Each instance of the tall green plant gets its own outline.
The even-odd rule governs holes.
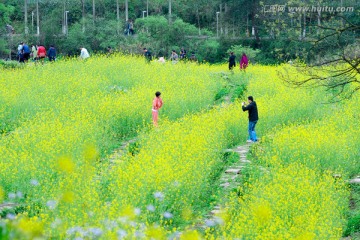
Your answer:
[[[235,46],[230,46],[232,47],[228,50],[229,54],[230,52],[234,52],[234,53],[238,58],[242,58],[241,57],[244,52],[251,61],[255,61],[256,57],[261,51],[258,49],[254,49],[250,47],[246,46],[238,45],[233,45]]]

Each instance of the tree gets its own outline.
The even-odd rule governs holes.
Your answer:
[[[127,22],[129,18],[128,11],[129,7],[128,6],[128,0],[125,0],[125,19]]]
[[[351,17],[347,18],[343,16],[338,16],[335,18],[340,19],[337,26],[318,25],[317,27],[324,33],[315,39],[307,40],[312,43],[312,48],[308,51],[318,53],[320,58],[309,64],[298,63],[294,65],[299,73],[308,77],[300,80],[292,78],[288,73],[281,73],[281,76],[289,85],[297,87],[324,87],[333,93],[332,101],[339,101],[345,98],[349,98],[360,89],[360,82],[359,78],[360,70],[360,41],[358,40],[360,35],[360,22],[357,17],[354,21],[350,21]],[[321,52],[326,52],[324,56],[320,56]]]
[[[225,52],[233,45],[242,45],[261,50],[257,57],[258,62],[270,64],[279,63],[298,57],[312,63],[319,56],[324,57],[329,49],[319,48],[315,51],[310,40],[319,38],[327,33],[326,27],[343,27],[347,21],[341,19],[337,20],[329,13],[305,11],[290,11],[271,13],[263,12],[265,5],[283,5],[296,7],[315,6],[358,6],[360,1],[352,0],[333,1],[329,0],[269,0],[265,1],[257,0],[168,0],[79,0],[75,1],[65,0],[0,0],[3,5],[13,6],[14,10],[9,19],[8,23],[13,26],[18,35],[16,41],[29,41],[56,44],[59,50],[65,49],[67,22],[70,30],[71,25],[79,23],[82,27],[80,31],[90,34],[97,34],[101,36],[108,33],[116,18],[117,22],[113,31],[117,37],[106,42],[112,43],[116,46],[121,46],[130,42],[135,46],[147,42],[141,38],[148,35],[142,33],[140,38],[122,38],[123,28],[126,20],[131,19],[135,20],[141,18],[143,11],[147,11],[146,16],[164,16],[168,21],[171,11],[171,19],[173,24],[179,17],[184,22],[196,27],[196,32],[188,31],[183,34],[187,37],[182,45],[177,39],[171,38],[163,40],[156,39],[156,43],[169,44],[160,48],[169,48],[173,46],[185,45],[193,39],[194,49],[201,49],[196,44],[200,43],[204,44],[210,30],[216,32],[216,12],[220,12],[219,17],[219,28],[223,33],[219,39],[212,39],[205,43],[213,50],[201,52],[211,55],[203,57],[212,61],[221,61]],[[28,17],[24,17],[25,13],[37,12],[35,7],[38,1],[41,17],[37,26],[41,26],[41,34],[35,37],[36,29],[24,35],[25,23],[27,19],[26,25],[30,23]],[[101,46],[96,37],[86,39],[94,50],[100,50]],[[360,18],[355,10],[351,16],[346,16],[348,20],[353,22]],[[142,26],[136,23],[134,27],[137,34]],[[342,40],[341,47],[350,45]],[[66,22],[65,11],[69,16]],[[27,11],[23,11],[26,4]]]
[[[85,0],[81,0],[82,10],[82,21],[81,19],[82,23],[82,32],[85,32],[85,15],[86,17],[85,12]]]
[[[93,16],[93,24],[95,24],[96,15],[95,0],[92,1]]]
[[[9,24],[11,21],[11,16],[13,13],[15,8],[13,6],[9,5],[5,5],[4,3],[0,3],[0,25],[3,26],[5,25],[3,24]]]
[[[7,50],[12,48],[12,35],[14,32],[13,26],[9,25],[11,21],[11,16],[13,13],[15,9],[13,6],[9,5],[5,5],[4,3],[0,3],[0,27],[1,25],[0,32],[0,37],[1,35],[0,42],[0,54],[9,54],[11,60],[11,51]],[[8,39],[8,41],[7,42],[5,37],[6,35]]]
[[[191,39],[189,39],[185,36],[189,35],[196,34],[197,30],[195,26],[185,22],[179,18],[173,21],[171,25],[168,24],[168,20],[163,16],[150,16],[144,19],[140,18],[134,23],[141,29],[145,29],[142,31],[138,32],[138,38],[141,44],[156,51],[157,54],[161,53],[166,56],[173,48],[178,48],[175,50],[180,50],[180,47],[188,47],[195,43],[190,44]]]
[[[120,13],[119,4],[119,0],[116,0],[116,8],[117,24],[117,34],[120,34]]]

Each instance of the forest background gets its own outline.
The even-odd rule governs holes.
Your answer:
[[[77,55],[81,46],[85,47],[92,52],[105,52],[108,47],[122,52],[141,55],[143,46],[149,48],[154,56],[169,56],[172,49],[179,52],[181,48],[185,48],[189,57],[191,51],[195,53],[199,61],[205,61],[213,63],[222,62],[227,58],[229,50],[239,54],[244,51],[250,55],[251,61],[263,64],[275,64],[299,58],[309,62],[334,55],[348,46],[358,45],[359,33],[358,28],[345,31],[341,39],[335,42],[338,47],[329,47],[327,42],[314,49],[313,46],[333,29],[347,29],[350,25],[360,26],[359,1],[353,0],[334,1],[330,0],[268,0],[264,1],[254,0],[250,1],[240,0],[75,0],[0,0],[0,56],[5,59],[15,59],[17,46],[22,41],[32,44],[41,44],[48,47],[53,44],[62,56]],[[134,21],[135,35],[126,35],[126,26],[128,21]],[[327,38],[329,43],[335,40]]]

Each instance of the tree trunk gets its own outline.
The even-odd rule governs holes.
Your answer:
[[[256,41],[257,46],[258,45],[260,44],[260,40],[258,32],[258,28],[256,24],[255,19],[256,9],[255,0],[253,0],[252,5],[252,14],[251,12],[252,18],[252,33],[254,33]]]
[[[227,3],[225,3],[224,6],[224,16],[225,14],[224,19],[225,19],[224,26],[225,24],[224,28],[225,36],[228,36],[228,30],[229,32],[228,26],[230,25],[226,22],[229,22],[225,20],[227,20],[228,8]]]
[[[66,1],[64,1],[63,4],[63,21],[62,26],[63,24],[62,29],[62,31],[64,35],[66,34],[65,25],[66,24],[65,20],[66,22],[65,17],[66,5]]]
[[[299,22],[300,30],[299,33],[300,31],[299,40],[302,40],[302,16],[300,13],[299,18]]]
[[[13,33],[9,33],[11,34],[8,34],[9,38],[9,51],[10,49],[9,54],[9,60],[12,60],[11,51],[12,53],[13,45]]]
[[[317,35],[321,34],[320,33],[321,19],[321,13],[322,12],[318,11],[318,14],[317,18],[318,16],[317,20],[318,24],[317,31]]]
[[[306,13],[304,13],[303,26],[303,39],[305,39],[306,35]]]
[[[39,0],[36,1],[36,5],[37,19],[37,34],[39,37],[40,33],[40,28],[39,23],[40,25],[39,14]]]
[[[200,20],[199,8],[197,6],[197,19],[198,25],[199,37],[201,35]]]
[[[95,0],[93,0],[93,5],[92,3],[93,7],[92,5],[93,11],[93,24],[95,24],[96,13],[95,4]]]
[[[27,4],[27,0],[24,0],[24,23],[25,27],[24,31],[25,29],[25,34],[28,34],[28,15],[27,11],[28,13]]]
[[[172,20],[171,21],[172,15],[172,0],[169,0],[169,24],[171,24]]]
[[[220,31],[220,35],[224,34],[223,33],[223,29],[222,18],[222,3],[220,3],[219,8],[220,8],[219,13],[220,11],[219,17]]]
[[[124,20],[128,21],[129,17],[128,19],[128,0],[125,0],[125,17],[126,19]]]
[[[233,38],[235,38],[235,35],[236,21],[235,19],[236,13],[235,11],[232,11],[233,15],[232,13],[232,22],[233,34]],[[235,0],[233,0],[232,9],[235,9]]]
[[[343,17],[341,20],[342,26],[343,28],[345,23]],[[341,0],[340,5],[341,3],[341,9],[343,6],[343,0]]]
[[[246,32],[246,37],[250,37],[249,28],[249,15],[247,12],[247,17]]]
[[[119,0],[116,0],[116,6],[117,20],[117,33],[120,34],[120,19],[119,4]]]
[[[82,6],[82,31],[85,32],[85,0],[81,0]]]

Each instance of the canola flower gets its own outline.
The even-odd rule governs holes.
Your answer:
[[[167,92],[166,105],[162,112],[162,118],[173,120],[187,114],[196,112],[213,104],[213,99],[221,84],[221,78],[215,80],[208,65],[197,66],[193,64],[173,66],[153,65],[139,66],[139,59],[125,56],[118,56],[107,60],[106,64],[97,64],[105,60],[101,56],[85,63],[74,61],[60,62],[56,64],[16,71],[3,71],[0,78],[2,106],[1,117],[3,125],[0,149],[2,156],[0,175],[0,185],[4,190],[4,196],[19,189],[25,194],[26,213],[42,215],[41,221],[45,223],[46,228],[57,225],[54,236],[63,235],[68,227],[84,224],[90,218],[90,223],[98,224],[112,214],[108,213],[99,215],[108,201],[103,190],[103,181],[97,181],[96,177],[105,166],[99,163],[99,159],[119,144],[119,140],[135,135],[138,129],[151,123],[151,101],[154,91],[159,90]],[[79,221],[65,221],[62,216],[64,214]],[[51,224],[60,218],[61,224]],[[143,70],[138,72],[138,67]],[[68,213],[71,208],[73,213]]]
[[[206,111],[212,103],[215,95],[224,81],[215,75],[225,66],[215,66],[186,64],[142,65],[138,72],[140,59],[122,56],[106,59],[95,57],[86,62],[67,61],[37,69],[26,68],[33,74],[28,74],[24,71],[5,72],[0,76],[2,106],[1,117],[4,123],[0,145],[1,160],[0,165],[0,181],[4,194],[20,192],[25,196],[25,211],[17,215],[10,215],[6,229],[25,240],[42,235],[47,238],[150,239],[164,239],[173,237],[184,239],[252,237],[260,239],[275,238],[289,239],[294,236],[300,239],[335,237],[341,235],[347,192],[343,185],[335,183],[327,170],[332,168],[313,169],[303,157],[301,164],[285,163],[286,155],[280,150],[289,148],[289,155],[296,160],[300,154],[293,146],[304,139],[301,132],[291,145],[281,145],[286,137],[280,134],[283,130],[297,134],[296,126],[311,122],[317,117],[325,120],[331,112],[327,106],[319,106],[316,101],[325,100],[328,96],[320,91],[288,89],[276,76],[276,67],[254,66],[246,73],[251,76],[247,92],[254,96],[259,106],[260,118],[258,130],[264,137],[266,152],[261,148],[254,149],[259,157],[258,164],[268,163],[271,171],[269,175],[254,174],[247,185],[243,186],[244,197],[231,196],[227,213],[206,223],[210,228],[217,227],[216,231],[207,231],[205,236],[190,227],[202,217],[202,210],[207,208],[218,191],[213,185],[223,165],[221,151],[246,139],[247,117],[240,109],[240,104],[222,105]],[[122,156],[118,164],[111,167],[105,156],[118,144],[119,140],[138,133],[139,153]],[[155,130],[148,128],[144,119],[150,119],[149,108],[153,94],[157,90],[164,92],[164,106],[160,128]],[[8,86],[10,73],[16,75],[15,81]],[[340,114],[333,121],[338,123],[345,120]],[[28,230],[30,223],[37,226],[35,231]],[[346,155],[342,161],[348,161],[348,156],[356,156],[353,149],[351,155]],[[243,81],[243,74],[237,74],[239,81]],[[311,161],[315,162],[318,158],[310,156]],[[25,112],[23,106],[30,106]]]
[[[242,197],[232,196],[229,203],[227,212],[228,218],[225,225],[218,230],[219,235],[226,235],[241,239],[243,238],[256,239],[325,239],[340,238],[342,233],[342,226],[344,222],[343,214],[347,204],[347,200],[348,192],[345,186],[335,182],[332,176],[328,174],[320,174],[315,170],[310,169],[298,163],[294,163],[284,167],[280,166],[271,170],[269,174],[263,176],[259,179],[253,181],[247,187],[248,193]],[[210,240],[215,236],[208,236]]]
[[[274,135],[268,138],[264,145],[266,154],[259,160],[259,163],[268,165],[289,164],[295,162],[301,162],[313,169],[317,169],[321,172],[331,170],[333,174],[340,174],[344,179],[349,178],[359,173],[360,169],[358,162],[358,153],[360,138],[360,129],[358,128],[356,119],[360,116],[356,113],[360,111],[358,103],[360,98],[357,95],[351,101],[338,104],[336,108],[329,109],[329,115],[324,118],[306,122],[301,125],[289,125],[274,133]]]
[[[343,181],[360,171],[357,159],[359,144],[359,130],[356,126],[356,120],[348,123],[348,119],[359,119],[357,113],[359,98],[355,97],[350,101],[331,105],[321,104],[333,96],[322,93],[321,89],[303,91],[299,91],[295,94],[288,94],[284,91],[291,91],[276,80],[276,74],[270,76],[274,78],[271,83],[272,87],[266,90],[259,85],[250,83],[248,87],[249,91],[257,93],[261,92],[257,101],[261,112],[265,113],[262,119],[266,125],[273,125],[272,131],[262,138],[262,143],[254,148],[253,152],[256,157],[253,164],[245,170],[248,174],[243,185],[237,190],[241,197],[234,195],[230,197],[226,212],[221,215],[226,224],[222,227],[216,229],[215,234],[208,232],[206,237],[210,240],[226,236],[232,238],[247,239],[339,239],[342,235],[346,221],[345,216],[348,206],[349,191]],[[334,179],[333,174],[343,176],[340,180]],[[265,171],[260,169],[266,165]],[[265,126],[259,124],[260,129]]]

